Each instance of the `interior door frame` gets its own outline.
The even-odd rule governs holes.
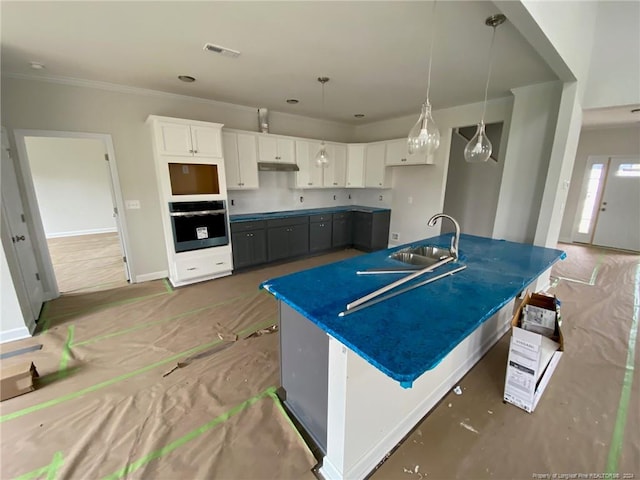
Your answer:
[[[117,207],[117,228],[126,262],[124,262],[124,269],[127,280],[131,280],[132,260],[130,254],[128,230],[124,218],[124,204],[117,169],[115,153],[111,135],[95,133],[41,130],[15,129],[14,133],[19,163],[19,170],[18,174],[21,178],[26,200],[25,207],[28,211],[34,237],[34,245],[40,255],[41,265],[45,290],[45,299],[53,299],[60,295],[50,255],[45,232],[37,201],[36,193],[29,162],[25,137],[37,137],[83,139],[94,139],[102,142],[109,158],[108,164],[115,203]]]

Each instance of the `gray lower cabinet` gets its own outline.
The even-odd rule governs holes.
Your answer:
[[[355,211],[353,214],[353,246],[357,249],[365,251],[373,251],[387,248],[388,242],[390,219],[390,211],[374,212],[372,213]]]
[[[331,249],[332,245],[332,214],[328,214],[314,215],[310,216],[309,235],[309,251],[312,253]]]
[[[332,247],[336,248],[339,247],[346,247],[352,245],[352,216],[351,212],[343,212],[339,213],[333,214],[332,223]]]
[[[274,261],[291,257],[301,256],[309,253],[309,216],[293,217],[270,220],[267,221],[267,231],[268,261]]]
[[[238,269],[261,264],[267,262],[266,221],[255,221],[253,222],[240,222],[231,224],[232,246],[233,253],[234,269]]]

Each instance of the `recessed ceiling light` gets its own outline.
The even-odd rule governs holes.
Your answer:
[[[631,113],[640,113],[640,108],[635,108],[631,110]]]
[[[35,62],[31,61],[30,64],[31,68],[38,70],[40,70],[45,69],[45,65],[43,63]]]
[[[291,98],[292,99],[286,99],[286,102],[289,104],[295,104],[299,103],[299,100]]]
[[[179,75],[178,78],[182,81],[187,83],[191,83],[196,81],[195,77],[186,75]]]
[[[354,117],[357,118],[364,118],[365,116],[365,114],[361,114],[362,113],[358,114],[354,114]]]
[[[237,58],[241,52],[229,48],[216,45],[210,43],[206,43],[202,49],[209,51],[233,58]]]

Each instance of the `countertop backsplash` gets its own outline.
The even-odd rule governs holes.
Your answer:
[[[390,208],[392,203],[391,190],[367,189],[295,189],[290,187],[294,183],[293,172],[259,172],[260,189],[254,190],[228,190],[228,212],[233,215],[239,214],[329,207],[345,205],[357,205]]]

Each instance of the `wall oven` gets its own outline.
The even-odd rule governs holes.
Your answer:
[[[170,202],[169,207],[173,234],[175,253],[226,245],[229,243],[226,206],[226,201],[195,201],[191,202]]]

